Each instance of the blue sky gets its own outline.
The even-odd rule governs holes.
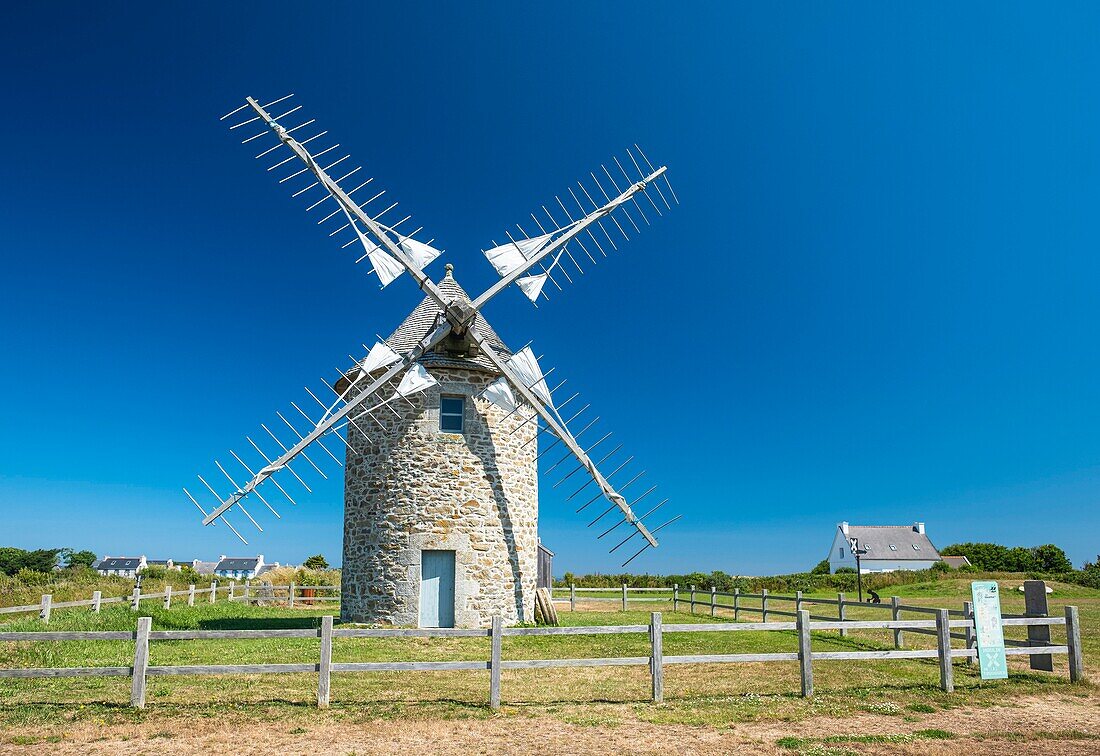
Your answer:
[[[467,5],[331,4],[316,8],[275,2],[251,5],[132,6],[113,4],[12,7],[0,36],[1,137],[6,146],[0,196],[0,418],[0,542],[27,547],[60,546],[178,558],[256,551],[285,562],[340,551],[341,487],[321,485],[244,549],[224,528],[202,528],[180,489],[300,395],[377,332],[388,333],[419,300],[407,279],[381,290],[336,247],[217,118],[251,95],[269,101],[290,91],[447,250],[445,258],[471,292],[496,278],[478,249],[634,141],[668,169],[683,204],[537,311],[514,290],[491,302],[486,315],[513,346],[529,341],[586,397],[685,518],[633,569],[757,574],[808,568],[824,557],[836,522],[901,523],[924,520],[935,544],[985,539],[1015,545],[1061,543],[1077,565],[1100,550],[1100,360],[1097,355],[1098,50],[1094,34],[1100,14],[1092,5],[809,3]],[[542,485],[541,531],[561,571],[613,571],[618,565],[554,488]]]

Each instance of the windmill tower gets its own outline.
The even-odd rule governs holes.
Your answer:
[[[378,341],[318,392],[305,388],[318,409],[308,412],[292,401],[293,412],[277,412],[279,434],[263,423],[264,445],[246,438],[259,461],[250,462],[230,451],[241,471],[236,478],[216,459],[215,464],[232,489],[223,495],[200,474],[200,483],[218,502],[207,508],[185,488],[207,525],[222,523],[245,542],[226,514],[237,510],[262,532],[262,527],[243,504],[253,497],[279,518],[267,495],[295,501],[282,482],[311,491],[303,474],[327,476],[317,461],[322,454],[344,467],[345,509],[341,613],[343,620],[427,626],[486,626],[496,614],[509,623],[532,620],[537,573],[539,460],[544,458],[544,476],[558,471],[554,488],[570,482],[578,514],[604,499],[589,527],[604,523],[601,539],[628,525],[627,532],[610,550],[614,552],[640,536],[642,545],[622,566],[658,544],[655,534],[679,517],[650,529],[643,520],[666,503],[663,499],[640,516],[633,510],[655,492],[630,467],[634,459],[595,428],[599,420],[560,380],[552,389],[530,345],[512,352],[483,317],[484,305],[514,283],[534,305],[547,298],[547,282],[558,290],[584,272],[581,261],[593,264],[618,247],[608,227],[629,238],[619,218],[641,231],[628,206],[648,225],[639,196],[661,215],[650,189],[671,209],[660,182],[675,201],[664,167],[654,168],[640,151],[626,151],[633,178],[616,157],[616,174],[601,165],[602,175],[568,190],[568,204],[556,196],[557,215],[542,205],[542,216],[530,215],[539,233],[531,236],[517,223],[517,233],[484,252],[501,280],[473,299],[456,282],[451,264],[437,283],[423,271],[441,252],[403,228],[411,216],[392,221],[397,202],[382,208],[384,190],[361,202],[352,196],[374,182],[369,177],[350,190],[360,171],[333,154],[340,145],[306,147],[329,133],[304,134],[316,121],[287,125],[301,105],[274,116],[268,109],[291,96],[262,105],[252,97],[226,117],[247,111],[235,129],[256,123],[261,130],[242,142],[276,137],[256,158],[282,153],[268,171],[291,166],[280,184],[299,179],[294,197],[305,195],[333,235],[360,251],[383,287],[407,272],[426,297],[388,339]],[[344,446],[343,460],[324,442],[335,440]],[[605,463],[615,468],[605,476],[598,467]]]
[[[479,397],[502,374],[486,359],[460,341],[450,345],[444,342],[417,361],[438,383],[394,407],[396,414],[379,415],[382,425],[369,441],[352,428],[346,458],[341,618],[347,621],[388,622],[397,625],[487,626],[495,614],[509,623],[532,622],[537,571],[538,509],[536,426],[529,410],[511,413]],[[398,354],[406,354],[431,330],[441,311],[427,297],[384,343]],[[450,264],[438,286],[444,296],[468,303],[469,297],[455,281]],[[502,357],[512,357],[511,351],[482,320],[474,326]]]

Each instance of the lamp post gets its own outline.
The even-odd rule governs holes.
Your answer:
[[[849,541],[851,551],[856,561],[858,596],[859,603],[863,603],[862,592],[862,574],[860,560],[861,556],[867,553],[867,550],[859,548],[858,538],[852,537]]]

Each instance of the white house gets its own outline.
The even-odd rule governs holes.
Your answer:
[[[133,578],[148,565],[145,555],[134,557],[111,557],[106,555],[94,565],[94,569],[101,575],[114,575]]]
[[[249,579],[254,578],[270,569],[279,567],[278,562],[271,565],[265,564],[263,554],[254,557],[240,558],[233,558],[222,555],[214,569],[214,574],[223,577],[238,579]]]
[[[852,538],[856,539],[859,549],[867,552],[860,556],[860,570],[864,573],[927,569],[940,560],[940,555],[928,537],[923,522],[899,526],[857,526],[842,522],[837,525],[829,556],[830,571],[834,573],[841,567],[856,568],[856,559],[852,552]]]

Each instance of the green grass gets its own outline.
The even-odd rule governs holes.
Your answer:
[[[649,672],[643,667],[513,670],[503,673],[504,713],[546,713],[576,724],[608,727],[633,718],[655,723],[724,726],[744,720],[793,720],[864,713],[903,718],[957,707],[1002,705],[1020,695],[1093,696],[1093,688],[1068,684],[1064,656],[1055,656],[1056,674],[1029,672],[1022,658],[1011,656],[1009,681],[981,681],[974,666],[955,664],[956,693],[939,691],[935,660],[888,660],[814,663],[816,697],[800,699],[797,663],[670,665],[665,670],[665,704],[649,704]],[[206,719],[287,722],[287,729],[322,721],[367,721],[397,717],[414,719],[487,717],[488,674],[481,672],[431,672],[423,673],[334,673],[331,709],[315,709],[316,675],[178,676],[149,678],[148,710],[128,708],[130,678],[80,678],[0,680],[0,728],[49,727],[71,722],[119,723]],[[319,640],[278,638],[253,640],[153,641],[150,664],[316,663]],[[153,629],[315,628],[328,610],[246,606],[225,602],[164,610],[150,602],[140,613],[153,618]],[[488,638],[336,639],[334,661],[441,660],[488,659]],[[128,641],[0,643],[0,667],[130,666],[134,644]],[[504,638],[505,659],[648,656],[649,644],[645,633],[621,635]],[[668,633],[663,641],[665,655],[794,651],[795,633],[746,631],[735,633]],[[124,606],[110,606],[97,615],[83,608],[56,610],[47,629],[37,618],[25,617],[0,626],[4,630],[134,630],[137,615]],[[1100,670],[1100,591],[1090,596],[1052,596],[1053,612],[1069,599],[1081,608],[1086,669]],[[854,631],[844,639],[834,632],[815,632],[812,645],[819,650],[891,648],[889,631]],[[647,624],[650,607],[631,604],[631,611],[561,611],[563,625]],[[916,584],[909,602],[940,606],[956,603],[963,594],[953,587],[940,596],[924,595]],[[712,622],[708,612],[670,614],[668,605],[654,604],[652,608],[666,612],[665,623]],[[1004,591],[1005,612],[1022,610],[1022,597]],[[932,636],[907,635],[908,647],[933,647]],[[814,739],[799,749],[827,749],[837,744]]]

